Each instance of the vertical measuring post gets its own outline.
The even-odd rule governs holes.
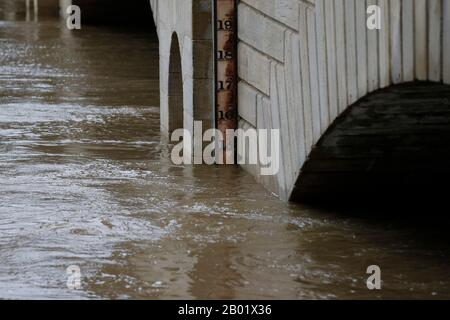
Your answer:
[[[215,82],[216,128],[220,130],[225,138],[224,149],[224,160],[228,159],[227,164],[232,156],[234,158],[234,138],[226,139],[226,131],[230,129],[234,130],[237,129],[237,118],[238,114],[237,109],[237,85],[238,81],[237,68],[237,0],[214,0],[215,39]]]

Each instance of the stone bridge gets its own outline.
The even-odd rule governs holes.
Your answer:
[[[286,201],[313,197],[326,192],[338,194],[366,189],[367,181],[374,182],[371,192],[387,184],[376,177],[388,179],[391,171],[399,168],[396,155],[406,150],[425,150],[450,164],[450,143],[441,148],[431,148],[441,137],[446,143],[450,119],[448,95],[450,80],[450,0],[240,0],[238,10],[239,39],[238,52],[239,85],[238,89],[239,123],[240,128],[281,129],[281,170],[276,176],[259,176],[259,165],[248,165],[243,167],[266,187]],[[154,18],[160,43],[161,127],[164,133],[183,126],[192,131],[194,120],[203,120],[205,128],[213,125],[213,61],[211,12],[213,0],[150,0],[152,14],[148,13],[148,19]],[[367,29],[367,8],[372,4],[380,7],[381,30]],[[391,186],[401,186],[415,180],[406,174],[399,177]],[[106,0],[72,0],[76,4],[104,5]],[[423,173],[427,170],[419,165],[415,168]],[[412,152],[410,156],[417,157],[422,155]],[[445,170],[441,160],[440,172]],[[120,6],[129,6],[132,0]]]
[[[450,84],[450,0],[308,0],[241,0],[239,7],[239,75],[241,79],[239,86],[239,107],[242,127],[277,128],[281,130],[282,168],[277,177],[260,177],[256,167],[247,167],[264,185],[284,199],[297,200],[321,195],[325,192],[338,195],[344,199],[358,191],[371,193],[387,186],[405,186],[415,181],[406,170],[409,159],[403,156],[403,175],[398,175],[398,161],[394,161],[401,151],[409,151],[410,156],[419,156],[414,150],[424,150],[423,144],[436,143],[442,137],[442,148],[425,148],[437,158],[449,162],[448,123],[448,87],[409,87],[389,90],[364,100],[369,93],[406,82],[425,81]],[[366,25],[368,5],[378,5],[381,9],[381,30],[369,30]],[[435,168],[437,175],[448,174],[449,169],[440,162],[440,166]],[[374,188],[364,189],[367,185],[364,181],[376,182]],[[424,175],[430,167],[415,167]]]

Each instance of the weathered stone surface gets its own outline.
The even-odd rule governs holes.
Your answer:
[[[280,61],[284,61],[284,36],[285,28],[271,19],[252,9],[252,8],[241,3],[238,8],[239,14],[239,35],[240,39],[263,53],[275,58]]]

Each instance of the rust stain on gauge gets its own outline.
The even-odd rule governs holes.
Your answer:
[[[222,133],[226,138],[226,130],[233,129],[237,129],[237,84],[238,80],[237,73],[237,0],[216,0],[215,9],[216,31],[215,29],[216,73],[215,85],[216,95],[216,126]],[[224,147],[227,150],[233,150],[232,145],[235,141],[225,141]]]

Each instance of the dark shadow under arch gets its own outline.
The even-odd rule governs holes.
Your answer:
[[[171,39],[170,63],[169,68],[169,92],[168,96],[169,110],[169,132],[173,132],[174,130],[183,128],[183,115],[184,111],[183,106],[183,86],[182,65],[179,41],[177,34],[174,32]]]
[[[346,205],[363,204],[367,206],[383,206],[391,202],[401,203],[405,201],[416,204],[426,204],[447,199],[450,179],[450,86],[436,83],[422,82],[414,82],[394,86],[371,93],[350,107],[333,123],[313,149],[302,169],[290,200],[304,202],[311,202],[325,205],[342,204]]]
[[[81,7],[82,11],[82,23],[98,25],[111,25],[119,27],[130,26],[138,26],[141,28],[156,30],[155,23],[153,18],[151,5],[149,0],[111,1],[113,0],[72,0],[72,3]]]

